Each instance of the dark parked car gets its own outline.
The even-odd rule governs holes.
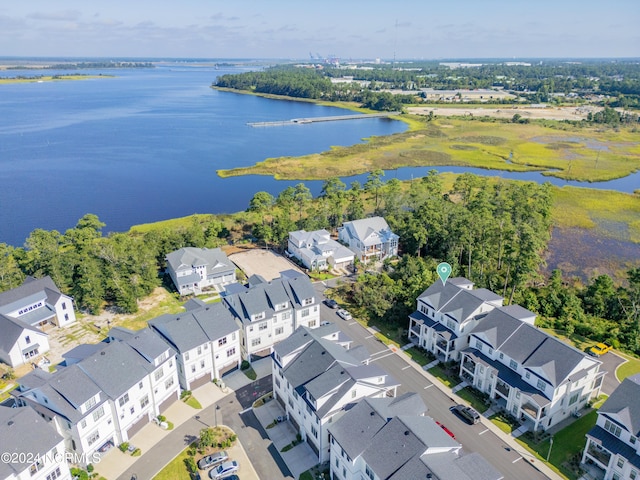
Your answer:
[[[228,455],[226,451],[220,451],[213,454],[206,456],[199,460],[197,464],[199,469],[203,470],[212,467],[221,463],[229,459]]]
[[[470,424],[475,424],[479,423],[481,419],[480,415],[477,411],[470,407],[463,405],[459,404],[453,407],[452,406],[452,411],[457,414]]]
[[[326,306],[332,309],[337,309],[339,306],[337,302],[335,300],[331,299],[325,299],[323,302]]]

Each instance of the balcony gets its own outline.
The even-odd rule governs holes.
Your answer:
[[[474,374],[476,365],[475,362],[471,361],[466,356],[465,359],[462,364],[463,369],[467,371],[472,374]]]
[[[436,344],[437,348],[438,348],[444,352],[447,352],[448,350],[448,346],[449,342],[444,341],[440,340],[441,341],[437,341]]]
[[[608,467],[611,455],[611,453],[606,450],[597,448],[597,446],[590,442],[587,450],[587,454],[599,463],[604,467]]]
[[[495,388],[498,393],[506,399],[509,399],[510,387],[506,385],[507,384],[501,382],[497,382]]]
[[[521,410],[526,414],[532,419],[535,421],[537,417],[539,411],[538,407],[535,406],[529,403],[526,403],[521,406]]]

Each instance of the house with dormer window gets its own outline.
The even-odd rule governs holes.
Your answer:
[[[399,236],[391,231],[386,221],[383,217],[376,216],[368,218],[345,222],[342,227],[338,228],[338,239],[355,253],[356,257],[362,262],[379,261],[389,257],[397,256],[398,252],[398,244]]]
[[[257,275],[250,277],[246,285],[236,284],[229,285],[223,295],[222,302],[233,315],[240,329],[242,358],[250,361],[268,356],[272,353],[273,346],[290,336],[300,326],[315,328],[319,327],[320,317],[319,299],[308,276],[296,270],[282,271],[279,278],[269,281]]]
[[[170,253],[166,256],[167,271],[180,295],[199,294],[204,290],[212,288],[222,290],[226,284],[236,282],[235,266],[220,248],[209,249],[205,248],[186,247]]]
[[[376,365],[369,363],[369,354],[362,346],[352,347],[350,341],[331,323],[315,329],[300,327],[291,336],[274,347],[272,369],[273,393],[285,410],[288,418],[317,455],[320,463],[328,461],[330,446],[327,428],[362,398],[376,398],[395,397],[399,384],[386,372]]]
[[[472,282],[464,278],[458,277],[449,279],[444,283],[438,280],[425,290],[417,299],[417,309],[409,317],[408,337],[410,341],[434,354],[443,361],[458,360],[460,356],[460,352],[468,346],[468,339],[470,331],[493,309],[503,305],[503,298],[484,288],[474,289]]]
[[[517,305],[493,308],[469,333],[469,346],[461,351],[460,376],[475,388],[489,395],[498,407],[503,409],[534,431],[545,430],[579,411],[590,401],[599,395],[605,372],[600,371],[601,361],[559,340],[534,326],[535,314]]]
[[[300,261],[307,269],[320,271],[332,268],[346,268],[354,263],[354,252],[332,239],[329,232],[324,229],[310,232],[303,230],[295,231],[289,233],[288,246],[287,250],[290,255]]]
[[[607,480],[621,480],[625,479],[636,480],[640,478],[640,401],[640,373],[624,380],[599,409],[596,424],[586,435],[587,439],[582,458],[582,465],[589,470],[592,478]]]

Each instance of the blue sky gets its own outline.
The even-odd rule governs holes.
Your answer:
[[[323,56],[334,55],[342,59],[406,59],[516,57],[640,57],[640,0],[450,0],[437,2],[433,0],[328,0],[316,1],[294,0],[102,0],[8,0],[0,3],[0,56],[91,56],[245,58],[309,58],[309,52]]]

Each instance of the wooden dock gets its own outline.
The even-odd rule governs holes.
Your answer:
[[[258,122],[250,122],[246,124],[252,127],[261,127],[278,126],[297,125],[308,124],[312,123],[333,121],[354,120],[361,119],[380,118],[384,118],[399,114],[402,112],[394,111],[396,112],[391,112],[368,114],[342,115],[334,116],[298,118],[280,121]]]

